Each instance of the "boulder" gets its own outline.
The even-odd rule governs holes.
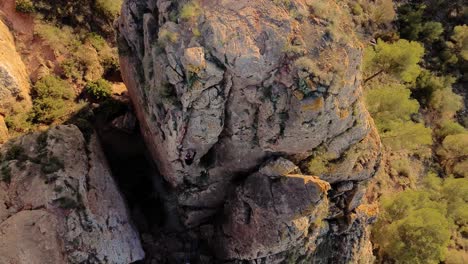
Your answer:
[[[119,263],[126,264],[145,258],[138,233],[132,224],[125,203],[114,181],[96,136],[91,136],[90,143],[86,141],[76,126],[59,126],[48,131],[24,136],[8,142],[0,147],[2,156],[0,186],[0,263],[39,264],[54,263]]]
[[[126,0],[118,24],[118,39],[122,74],[134,106],[142,134],[152,158],[168,185],[168,191],[176,197],[176,211],[184,227],[194,232],[208,226],[217,230],[216,245],[208,238],[195,237],[213,246],[217,263],[243,261],[278,263],[285,260],[312,259],[315,255],[314,250],[328,237],[335,236],[337,231],[328,229],[334,217],[346,218],[356,210],[361,197],[354,187],[372,177],[379,163],[380,140],[373,123],[363,103],[361,81],[362,45],[354,33],[352,17],[340,1],[311,1],[307,0],[281,1],[197,1],[199,7],[188,1],[148,0]],[[338,206],[322,187],[326,181],[333,188],[342,182],[354,182],[337,201],[348,206]],[[308,163],[315,158],[322,159],[327,166],[325,172],[315,175],[308,168]],[[267,164],[279,158],[284,158],[280,171]],[[178,16],[187,3],[191,13]],[[308,229],[317,220],[321,227]],[[356,225],[356,232],[362,232],[364,225]],[[285,173],[290,165],[298,171]],[[271,194],[271,185],[280,193]],[[290,206],[298,207],[290,212],[285,209]],[[354,258],[357,251],[347,251]],[[303,208],[322,208],[308,211]],[[349,242],[348,247],[359,246]]]

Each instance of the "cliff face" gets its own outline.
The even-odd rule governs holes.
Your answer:
[[[2,162],[0,181],[0,263],[130,263],[144,258],[138,234],[131,224],[124,201],[115,184],[106,161],[95,136],[87,144],[77,127],[71,126],[60,126],[46,132],[33,134],[16,139],[1,146]]]
[[[6,25],[0,20],[0,103],[0,143],[4,143],[8,138],[8,132],[3,117],[11,114],[17,110],[26,111],[31,107],[31,99],[29,95],[30,89],[29,78],[24,64],[19,54],[17,53],[13,37]]]
[[[360,70],[362,50],[353,32],[347,11],[335,1],[270,1],[201,1],[197,4],[185,1],[150,0],[146,1],[126,0],[118,27],[122,72],[140,121],[141,129],[153,158],[176,198],[177,213],[183,226],[194,232],[214,250],[217,259],[234,261],[262,259],[269,263],[291,262],[341,263],[365,261],[366,228],[372,216],[360,206],[366,180],[372,177],[379,163],[380,141],[361,99]],[[323,165],[319,171],[308,165],[317,162]]]

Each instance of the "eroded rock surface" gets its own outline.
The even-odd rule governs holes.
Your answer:
[[[0,143],[4,143],[8,138],[8,130],[6,127],[3,117],[8,116],[18,111],[26,111],[31,107],[30,88],[29,78],[24,64],[19,54],[17,53],[13,37],[7,26],[0,20],[0,101],[0,114],[3,116],[0,120]]]
[[[145,1],[126,0],[118,27],[122,72],[140,122],[142,132],[154,160],[177,199],[177,212],[184,227],[194,231],[208,226],[216,239],[206,239],[212,248],[221,248],[218,259],[233,261],[262,259],[272,264],[288,259],[294,263],[314,259],[314,252],[322,241],[350,230],[360,233],[367,223],[355,224],[359,217],[350,217],[359,205],[364,187],[362,182],[372,177],[379,163],[380,141],[362,101],[360,67],[363,49],[355,36],[347,9],[341,1],[270,1],[224,0],[198,1],[199,7],[191,5],[191,12],[179,16],[187,1],[152,0]],[[279,157],[298,170],[295,177],[286,169],[278,176],[265,171]],[[327,261],[342,263],[347,259],[356,258],[358,242],[342,243],[349,249],[346,259],[329,253]],[[308,165],[315,158],[326,168],[313,177]],[[327,194],[327,188],[320,188],[326,181],[333,189]],[[246,217],[248,211],[257,213]],[[270,193],[273,185],[276,193]]]
[[[2,160],[0,188],[0,263],[38,264],[77,263],[112,263],[127,264],[144,258],[144,253],[142,249],[138,234],[130,221],[125,203],[118,190],[96,137],[92,136],[90,142],[86,143],[80,131],[74,126],[59,126],[46,132],[28,135],[9,142],[1,147]]]

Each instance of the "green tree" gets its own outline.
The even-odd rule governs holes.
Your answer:
[[[464,133],[468,133],[468,132],[463,126],[458,123],[451,120],[446,120],[441,124],[439,130],[438,128],[437,135],[442,139],[446,137],[446,136],[460,134]]]
[[[393,260],[397,263],[438,263],[445,259],[445,255],[449,243],[451,232],[453,227],[451,219],[447,217],[447,202],[442,195],[432,195],[432,192],[425,190],[418,191],[412,190],[406,190],[396,195],[384,198],[382,202],[382,212],[378,221],[373,230],[373,238],[382,254]],[[437,188],[440,188],[440,180],[430,183]]]
[[[451,38],[451,48],[464,60],[468,60],[468,26],[466,25],[463,25],[459,26],[455,26],[453,34]]]
[[[455,113],[463,108],[463,99],[461,96],[454,93],[451,88],[445,88],[447,89],[436,90],[433,94],[430,101],[430,107],[440,113],[442,119],[449,119],[453,117]]]
[[[365,98],[368,109],[375,121],[381,136],[383,143],[395,150],[408,150],[412,151],[421,150],[425,147],[432,144],[431,130],[422,124],[411,122],[411,116],[418,113],[419,105],[417,101],[411,98],[411,91],[402,85],[394,84],[368,90]]]
[[[420,43],[407,41],[408,40],[401,39],[393,43],[387,43],[379,39],[374,47],[370,47],[366,49],[364,60],[364,69],[367,77],[364,82],[367,82],[384,73],[388,74],[404,82],[414,82],[421,71],[419,64],[424,54],[424,48]]]
[[[448,135],[442,142],[442,145],[437,149],[437,153],[441,159],[441,164],[449,175],[452,173],[459,177],[468,177],[468,133],[464,132],[464,133],[452,135]]]
[[[387,123],[389,122],[401,120],[402,121],[409,121],[411,115],[417,113],[419,109],[419,103],[415,100],[411,98],[411,91],[402,85],[396,84],[390,84],[368,90],[365,98],[368,109],[376,121],[383,130],[387,127]]]
[[[431,21],[427,21],[433,19],[432,17],[428,18],[425,13],[427,6],[423,4],[403,4],[398,10],[399,15],[398,20],[399,30],[401,37],[410,40],[417,40],[422,41],[425,43],[430,44],[440,39],[441,36],[444,31],[443,25],[439,22]]]
[[[451,67],[457,67],[461,74],[466,76],[466,71],[468,68],[467,62],[468,60],[468,25],[461,25],[455,27],[452,35],[449,41],[445,41],[445,49],[440,54],[441,61],[444,68]]]
[[[444,29],[441,23],[437,22],[428,22],[423,25],[423,26],[422,30],[420,34],[420,39],[428,43],[432,43],[440,39],[444,31]]]
[[[449,135],[443,140],[441,148],[438,150],[438,154],[442,156],[447,160],[455,160],[468,157],[468,133],[462,133],[464,134]]]
[[[418,100],[422,104],[427,107],[432,97],[434,92],[438,90],[448,89],[452,89],[452,85],[456,82],[456,78],[449,76],[438,76],[434,73],[428,70],[424,69],[418,77],[415,83],[411,87],[412,92],[412,96]]]

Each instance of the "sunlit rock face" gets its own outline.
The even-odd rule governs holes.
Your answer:
[[[272,263],[303,258],[326,262],[336,256],[316,254],[317,246],[333,234],[339,234],[346,239],[346,230],[358,219],[363,222],[359,230],[366,226],[364,217],[349,218],[359,205],[364,188],[362,182],[372,177],[379,162],[380,141],[362,101],[360,67],[362,56],[361,45],[355,36],[347,9],[338,2],[325,0],[319,6],[316,1],[296,0],[286,4],[281,1],[199,1],[199,5],[180,1],[151,0],[146,1],[126,0],[118,25],[121,69],[141,125],[141,129],[154,161],[177,198],[177,212],[184,226],[193,229],[208,225],[214,230],[212,236],[218,259],[243,260],[266,259]],[[327,158],[327,168],[318,175],[309,176],[308,163],[312,158]],[[354,242],[345,244],[349,249],[339,261],[346,261],[355,258]],[[280,173],[266,173],[261,170],[278,163],[285,167]],[[302,193],[300,203],[292,198],[299,189]],[[273,182],[277,193],[269,193]],[[290,206],[298,207],[290,212],[285,211]],[[246,240],[260,236],[266,239]]]
[[[60,126],[45,132],[28,135],[8,142],[0,147],[2,158],[0,181],[0,263],[40,264],[49,263],[53,264],[64,263],[130,263],[145,258],[138,234],[131,222],[123,199],[113,179],[105,157],[95,136],[93,135],[88,144],[76,126]]]
[[[6,25],[0,20],[0,101],[0,129],[0,143],[4,143],[8,138],[8,131],[3,117],[11,115],[14,111],[26,111],[31,107],[30,88],[29,77],[27,73],[26,68],[19,54],[17,53],[13,36]]]

